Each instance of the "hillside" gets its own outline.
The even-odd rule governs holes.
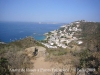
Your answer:
[[[27,73],[23,72],[19,72],[16,70],[16,72],[11,72],[10,69],[21,69],[23,68],[24,69],[31,66],[30,63],[30,59],[27,55],[26,53],[25,55],[25,49],[31,47],[33,47],[34,45],[34,47],[38,45],[38,46],[41,45],[41,44],[36,41],[31,37],[29,37],[19,40],[6,44],[0,44],[0,75],[27,75]]]
[[[93,50],[95,47],[95,50],[97,46],[98,46],[100,50],[100,23],[96,22],[81,22],[80,25],[82,27],[80,27],[82,30],[82,32],[80,36],[78,36],[84,38],[82,39],[84,42],[84,46],[85,46],[91,50]]]
[[[19,40],[6,44],[4,43],[0,44],[0,75],[38,75],[42,74],[41,75],[47,74],[45,75],[58,75],[56,74],[63,75],[82,75],[80,74],[86,75],[84,74],[91,75],[100,75],[100,23],[98,22],[92,22],[80,21],[76,21],[66,25],[62,26],[57,30],[51,31],[45,34],[46,35],[46,39],[40,42],[35,40],[31,37],[29,37]],[[60,69],[60,71],[49,72],[30,72],[32,73],[26,72],[27,68],[34,69],[41,69],[39,68],[49,69],[47,70],[54,68]],[[96,70],[94,71],[88,71],[87,68],[94,69]],[[22,69],[26,70],[25,72],[21,72],[21,71],[17,69]],[[67,72],[62,70],[65,69],[70,71]],[[38,53],[36,53],[36,49],[38,49]],[[82,69],[85,70],[87,71],[82,71]],[[16,72],[11,72],[11,70],[14,71]],[[74,70],[74,71],[72,70],[73,68]]]
[[[68,50],[70,51],[71,55],[75,57],[75,58],[80,57],[78,60],[77,58],[76,61],[74,61],[74,66],[75,64],[75,62],[78,61],[79,60],[80,62],[80,64],[78,65],[76,65],[76,68],[81,68],[79,69],[86,68],[93,68],[97,71],[90,73],[89,71],[88,75],[92,75],[96,74],[99,75],[100,73],[100,66],[99,68],[100,64],[100,23],[98,22],[87,22],[83,20],[79,21],[72,22],[69,24],[62,26],[57,30],[55,30],[45,34],[47,38],[46,41],[48,42],[44,42],[43,45],[44,45],[48,48],[52,48],[50,49],[54,48],[56,51],[57,49],[55,48],[64,48],[66,51],[67,49],[67,54],[68,54]],[[61,50],[63,51],[63,49]]]
[[[73,42],[77,44],[78,45],[84,44],[87,38],[88,39],[98,39],[99,41],[100,37],[99,39],[100,33],[99,35],[100,31],[100,23],[98,22],[87,22],[83,20],[81,21],[77,21],[69,23],[71,24],[67,24],[63,26],[62,26],[57,30],[51,31],[45,34],[46,36],[46,38],[43,44],[44,45],[49,48],[56,48],[60,47],[64,48],[68,48],[70,43],[72,44]]]

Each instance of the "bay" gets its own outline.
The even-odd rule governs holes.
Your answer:
[[[62,27],[62,24],[45,24],[47,23],[42,24],[30,22],[0,22],[0,41],[8,43],[10,42],[24,38],[28,36],[32,36],[35,40],[41,40],[45,39],[45,36],[43,34],[50,31],[58,29],[61,25]]]

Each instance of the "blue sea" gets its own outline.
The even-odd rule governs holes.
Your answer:
[[[35,40],[44,40],[45,38],[45,36],[43,34],[50,31],[57,29],[61,26],[63,25],[61,24],[43,24],[28,22],[0,22],[0,41],[7,43],[17,40],[24,38],[28,36],[32,36]]]

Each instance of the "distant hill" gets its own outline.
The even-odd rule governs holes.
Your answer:
[[[93,68],[97,71],[89,73],[91,75],[96,75],[94,74],[99,75],[100,75],[100,22],[80,22],[80,27],[82,30],[81,35],[78,36],[83,38],[82,39],[84,43],[83,45],[82,43],[82,46],[87,48],[87,50],[86,50],[81,53],[80,52],[81,57],[80,62],[81,67],[92,68]]]
[[[80,36],[81,37],[83,37],[84,42],[85,46],[86,44],[91,46],[89,47],[90,46],[86,46],[90,49],[96,47],[98,44],[99,49],[100,47],[100,22],[81,22],[80,25],[81,30],[82,28],[82,32]],[[95,47],[90,47],[93,46]]]

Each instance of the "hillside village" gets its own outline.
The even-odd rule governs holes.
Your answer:
[[[80,21],[70,22],[72,23],[68,24],[62,26],[57,30],[51,31],[47,33],[45,33],[46,38],[45,41],[47,42],[44,43],[43,41],[42,44],[44,45],[48,48],[56,48],[60,47],[63,48],[67,48],[69,43],[71,43],[73,41],[77,43],[78,44],[82,44],[83,42],[81,39],[81,37],[79,38],[74,35],[83,31],[82,30],[80,27],[80,22],[87,22],[83,20]]]
[[[52,31],[49,32],[45,34],[46,38],[46,39],[42,41],[38,41],[34,40],[35,39],[31,37],[27,37],[23,39],[17,40],[7,44],[5,43],[0,43],[0,75],[38,75],[42,74],[40,75],[100,75],[100,22],[87,22],[83,20],[81,21],[76,21],[66,25],[61,26],[59,29]],[[35,69],[52,69],[52,68],[56,69],[61,69],[61,71],[45,72],[33,72],[29,71],[28,73],[28,67],[30,70]],[[20,68],[25,70],[25,72],[19,72],[19,71]],[[71,71],[63,71],[63,69],[68,69]],[[72,48],[70,47],[74,45],[76,46]],[[73,72],[72,69],[75,69]],[[11,71],[15,70],[14,71],[14,72]],[[45,45],[46,47],[43,46]],[[18,69],[18,73],[17,71]],[[46,48],[47,47],[49,48]]]

